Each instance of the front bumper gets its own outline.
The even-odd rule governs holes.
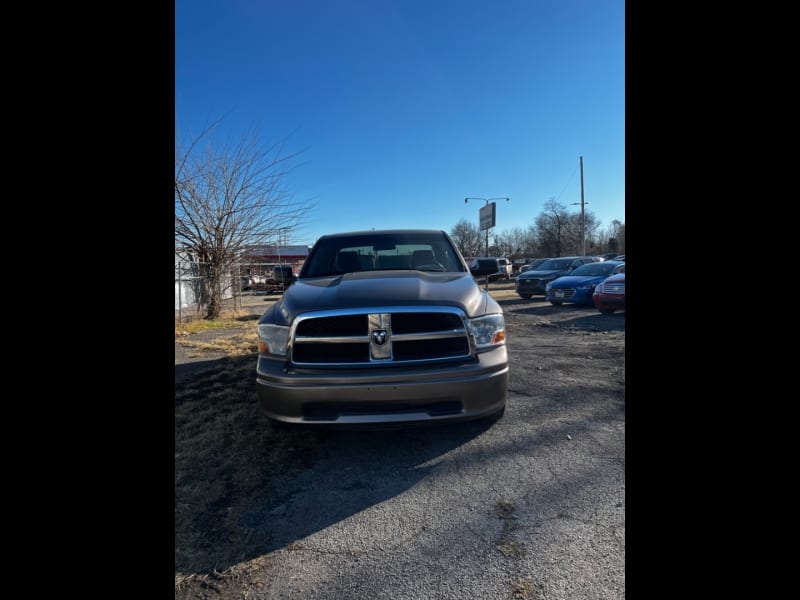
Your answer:
[[[625,310],[625,295],[616,295],[602,294],[593,296],[593,302],[596,308],[601,309]]]
[[[515,285],[515,289],[517,293],[543,295],[546,293],[546,285],[552,280],[526,280],[524,279],[520,280],[518,276]]]
[[[292,367],[284,361],[259,355],[257,370],[257,385],[259,401],[268,418],[282,422],[309,425],[388,424],[422,422],[453,422],[487,417],[504,409],[507,397],[509,371],[506,345],[478,354],[478,360],[427,366],[375,367],[313,369]]]
[[[546,300],[552,302],[558,302],[579,304],[586,305],[593,305],[593,289],[558,288],[552,288],[546,292]],[[559,296],[556,295],[557,291],[561,291],[563,295]]]

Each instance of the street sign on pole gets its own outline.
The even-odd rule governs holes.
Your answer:
[[[479,212],[480,230],[487,230],[495,226],[496,216],[496,203],[491,202],[480,208]]]

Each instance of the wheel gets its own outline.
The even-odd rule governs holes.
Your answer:
[[[550,303],[554,306],[560,306],[564,303],[560,301],[550,301]]]
[[[532,296],[532,294],[525,294],[519,293],[519,296],[524,299],[530,299]]]
[[[610,315],[608,314],[613,314],[615,311],[615,309],[602,308],[598,310],[603,314]]]

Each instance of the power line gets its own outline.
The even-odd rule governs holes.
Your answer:
[[[575,169],[571,175],[567,183],[562,191],[555,200],[559,200],[560,198],[566,190],[570,183],[571,183],[572,179],[577,171],[579,167],[579,166],[575,168]]]

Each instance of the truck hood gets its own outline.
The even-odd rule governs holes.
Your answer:
[[[481,290],[470,273],[431,273],[416,271],[366,271],[328,277],[300,279],[290,286],[279,301],[259,321],[285,325],[290,324],[297,315],[312,311],[372,307],[442,305],[459,307],[470,317],[502,311],[493,299]]]
[[[608,277],[606,275],[594,276],[571,276],[567,275],[558,278],[551,284],[552,288],[562,288],[577,287],[575,286],[595,283],[599,283]]]

